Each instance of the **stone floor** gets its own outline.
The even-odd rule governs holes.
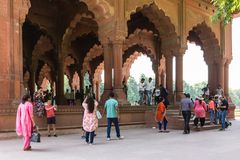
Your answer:
[[[169,133],[157,133],[157,129],[141,128],[136,128],[122,129],[121,131],[125,138],[124,140],[112,140],[108,142],[105,139],[105,131],[101,129],[98,132],[95,141],[95,145],[87,145],[81,139],[79,134],[61,135],[57,138],[53,137],[42,137],[42,141],[40,144],[32,143],[33,150],[26,152],[22,151],[22,140],[18,139],[0,140],[0,159],[3,160],[114,160],[190,160],[226,160],[224,159],[232,160],[236,160],[240,158],[240,154],[238,153],[240,150],[240,121],[233,121],[233,125],[225,131],[212,130],[206,131],[193,132],[189,135],[183,135],[181,131],[175,131],[173,130]],[[112,138],[115,138],[115,134],[112,130]]]

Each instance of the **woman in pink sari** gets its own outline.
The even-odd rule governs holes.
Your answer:
[[[31,101],[31,97],[28,95],[24,95],[21,103],[18,107],[16,121],[16,132],[18,136],[23,136],[24,141],[24,145],[23,150],[26,151],[31,150],[30,141],[33,128],[34,125],[35,127],[35,123],[33,117],[33,107]]]

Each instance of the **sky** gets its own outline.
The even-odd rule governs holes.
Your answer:
[[[199,48],[201,47],[197,46],[193,43],[188,43],[188,48],[184,56],[183,61],[183,79],[188,83],[192,85],[196,83],[209,80],[208,79],[208,69],[203,57],[203,51]],[[240,66],[240,43],[239,45],[240,39],[240,17],[234,19],[232,25],[232,33],[233,55],[233,59],[229,67],[229,87],[233,89],[240,89],[240,76],[238,75]],[[133,64],[130,70],[130,75],[134,77],[137,81],[140,79],[140,75],[143,73],[144,74],[148,77],[154,77],[154,73],[152,69],[152,63],[150,59],[145,55],[143,55],[137,58]],[[175,81],[175,69],[173,72],[173,78]],[[175,58],[173,61],[173,68],[175,68]]]

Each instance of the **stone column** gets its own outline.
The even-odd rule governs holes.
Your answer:
[[[223,86],[224,90],[224,93],[226,97],[229,97],[229,66],[230,62],[226,62],[224,66],[224,88]]]
[[[183,93],[183,54],[179,54],[177,55],[176,56],[176,100],[179,101],[180,101]]]
[[[114,65],[113,63],[114,71],[114,92],[119,103],[123,105],[130,104],[127,101],[126,96],[123,90],[122,81],[123,77],[122,76],[122,59],[123,45],[123,41],[121,40],[115,40],[113,44],[113,59]]]
[[[95,89],[96,93],[96,100],[99,101],[100,99],[100,83],[97,81],[95,85],[96,89],[95,87],[96,91]]]
[[[22,63],[20,62],[22,59],[22,55],[20,49],[21,38],[20,37],[20,23],[19,12],[20,14],[19,7],[19,2],[14,3],[13,1],[7,1],[1,0],[0,3],[0,60],[0,65],[1,63],[0,72],[0,106],[4,106],[6,107],[18,105],[21,91],[20,87],[21,83],[21,77],[23,76],[22,69]]]
[[[57,104],[64,104],[65,101],[63,100],[65,100],[64,95],[64,60],[61,58],[59,58],[58,66],[57,77],[57,84],[56,82],[57,88],[56,94],[57,96]]]
[[[225,62],[224,64],[225,61],[222,57],[220,60],[219,58],[217,62],[217,66],[218,80],[218,85],[221,85],[222,89],[224,86],[224,66]]]
[[[101,97],[101,103],[106,103],[104,102],[108,99],[109,95],[113,88],[112,87],[112,52],[111,47],[109,41],[108,42],[103,44],[104,56],[104,91]]]
[[[166,89],[168,90],[169,96],[169,101],[171,101],[172,103],[173,99],[173,56],[171,55],[165,55],[166,59]]]

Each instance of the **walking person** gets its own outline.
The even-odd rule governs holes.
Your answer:
[[[21,103],[18,107],[16,121],[16,132],[18,136],[23,136],[24,142],[23,149],[24,151],[28,151],[31,150],[30,142],[31,136],[33,129],[34,126],[35,128],[35,123],[33,113],[33,106],[31,102],[31,98],[29,95],[25,95],[22,97],[22,101]]]
[[[190,128],[189,124],[191,116],[191,111],[193,107],[193,103],[191,99],[190,98],[190,94],[188,93],[186,93],[184,98],[181,99],[180,110],[182,113],[182,115],[184,119],[184,130],[183,134],[189,134],[190,132]]]
[[[95,130],[97,129],[98,125],[98,120],[96,114],[98,103],[92,96],[87,96],[82,104],[82,105],[84,109],[83,124],[83,128],[86,133],[86,143],[91,145],[92,143],[93,145]],[[90,140],[89,142],[89,138],[90,136]]]
[[[47,102],[47,105],[45,107],[47,118],[47,122],[48,128],[47,126],[48,132],[48,137],[51,137],[51,133],[50,132],[52,126],[52,128],[54,133],[53,136],[56,137],[57,137],[56,130],[56,121],[55,112],[57,109],[57,107],[52,105],[52,101],[50,98]]]
[[[203,127],[205,124],[205,120],[207,108],[206,104],[204,100],[200,95],[199,98],[198,96],[194,103],[194,110],[196,118],[194,120],[194,124],[196,127],[197,128],[198,126],[198,122],[200,118],[200,127]]]
[[[167,131],[167,124],[168,122],[166,116],[166,108],[164,103],[164,99],[161,97],[160,96],[159,101],[156,111],[155,119],[158,124],[159,132],[166,132],[166,133],[170,131]],[[162,129],[162,124],[164,129],[163,131]]]
[[[224,131],[226,127],[225,122],[225,120],[226,118],[229,105],[228,102],[225,97],[222,96],[220,99],[221,101],[221,105],[219,106],[220,108],[220,113],[221,127],[220,131]]]
[[[107,141],[110,141],[111,139],[110,137],[111,127],[112,124],[113,122],[116,130],[116,135],[118,139],[123,139],[123,136],[120,135],[119,120],[119,108],[118,103],[116,99],[114,99],[114,94],[112,91],[109,96],[109,98],[105,103],[103,113],[102,115],[104,115],[106,109],[107,119]]]

